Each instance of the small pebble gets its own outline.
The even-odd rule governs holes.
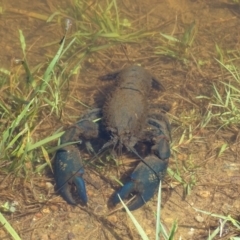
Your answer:
[[[54,188],[53,184],[49,182],[46,182],[45,185],[46,189],[51,190]]]
[[[45,214],[49,214],[50,213],[50,209],[49,208],[45,208],[41,211]]]
[[[188,235],[193,235],[195,230],[194,228],[190,228],[190,232],[189,230]]]
[[[59,208],[55,205],[51,205],[50,208],[52,211],[57,211],[58,209]]]
[[[147,228],[145,231],[146,234],[149,235],[153,235],[153,229],[151,228]]]
[[[198,196],[204,198],[208,198],[210,196],[210,192],[206,190],[201,190],[203,191],[199,191],[197,194]]]
[[[33,221],[35,221],[41,218],[42,218],[43,214],[42,216],[42,213],[38,212],[40,213],[36,213],[34,216]]]
[[[196,221],[202,223],[204,220],[205,219],[201,216],[199,215],[198,214],[195,218]]]
[[[178,154],[177,157],[179,161],[185,161],[187,159],[187,155],[185,154]]]
[[[112,223],[116,223],[118,220],[116,215],[111,215],[106,218]]]

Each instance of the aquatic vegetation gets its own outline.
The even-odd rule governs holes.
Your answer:
[[[187,64],[188,60],[192,58],[190,54],[191,53],[189,50],[193,43],[197,33],[197,27],[195,22],[194,22],[190,24],[190,25],[186,27],[183,33],[181,38],[177,38],[171,35],[169,35],[161,33],[161,37],[159,37],[159,41],[162,42],[160,46],[155,47],[155,54],[169,57],[182,61]]]

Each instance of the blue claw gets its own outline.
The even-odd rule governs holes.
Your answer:
[[[128,205],[129,210],[135,210],[139,208],[145,204],[145,203],[151,199],[157,190],[160,182],[163,178],[166,172],[168,164],[168,159],[163,160],[159,159],[156,155],[150,155],[144,159],[148,165],[141,162],[136,168],[131,175],[131,179],[118,191],[114,195],[112,200],[114,205],[120,202],[119,195],[123,199],[128,198],[131,193],[135,193],[137,195],[133,201]]]
[[[80,200],[85,204],[87,203],[88,199],[87,197],[85,183],[82,177],[84,173],[83,164],[79,149],[77,144],[72,144],[74,145],[69,145],[58,150],[55,157],[54,168],[54,173],[56,184],[57,189],[62,197],[70,204],[76,204],[76,201],[73,199],[70,185],[75,184]],[[88,150],[93,152],[91,144],[89,141],[91,139],[97,138],[99,133],[99,125],[91,121],[100,117],[101,113],[101,109],[94,109],[82,117],[83,118],[73,126],[66,130],[64,134],[61,138],[61,144],[82,140],[85,144]]]
[[[79,150],[76,146],[72,145],[71,145],[57,151],[55,159],[54,169],[56,184],[56,186],[61,196],[70,204],[71,204],[75,205],[76,203],[72,196],[70,183],[71,184],[75,184],[77,189],[78,195],[81,201],[85,204],[86,204],[88,200],[86,192],[85,183],[82,177],[84,173],[83,165],[81,161],[81,158]],[[75,173],[76,172],[79,168],[79,171]]]

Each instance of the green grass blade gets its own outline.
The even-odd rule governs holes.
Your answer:
[[[26,57],[26,45],[25,38],[23,34],[22,30],[19,30],[20,40],[21,45],[23,54],[24,56],[24,60]]]
[[[79,141],[76,141],[72,142],[68,142],[54,147],[50,149],[49,148],[47,152],[49,153],[53,153],[57,151],[57,150],[65,147],[71,145],[75,144],[79,144]]]
[[[5,140],[9,140],[11,138],[12,134],[15,129],[20,123],[23,118],[26,117],[27,112],[28,112],[30,107],[31,107],[34,100],[33,98],[25,107],[22,111],[16,118],[12,123],[10,127],[4,131],[3,135],[8,136],[8,139]],[[10,132],[9,134],[9,129],[11,129]]]
[[[220,226],[218,227],[213,231],[211,235],[209,235],[208,240],[213,240],[220,232],[221,231]],[[226,223],[228,221],[226,220],[225,220],[222,224],[223,227]]]
[[[236,75],[231,69],[230,70],[228,66],[223,63],[223,62],[218,60],[218,59],[215,58],[216,61],[222,66],[230,73],[232,74],[230,75],[232,75],[234,79],[238,81],[238,74]],[[235,73],[237,71],[235,67],[234,66],[235,69]]]
[[[19,236],[9,223],[1,213],[0,214],[0,221],[1,225],[5,227],[6,231],[7,230],[14,240],[21,240],[21,238]]]
[[[227,219],[229,221],[239,230],[240,230],[240,222],[232,218],[230,215],[228,216],[221,215],[212,213],[205,211],[195,208],[192,209],[194,209],[198,212],[200,212],[210,216],[225,220]]]
[[[59,138],[60,137],[65,133],[63,132],[59,132],[61,133],[58,133],[54,135],[51,136],[39,141],[39,142],[33,144],[29,146],[27,151],[29,152],[30,151],[37,148],[42,146],[47,143]]]
[[[160,240],[160,225],[161,209],[161,180],[160,182],[158,192],[158,198],[157,213],[156,228],[156,240]]]
[[[168,234],[165,228],[161,222],[160,223],[160,231],[162,234],[165,240],[168,240],[169,238]]]
[[[6,75],[10,76],[11,72],[9,70],[2,68],[0,68],[0,73],[4,73]]]
[[[160,35],[161,35],[168,40],[174,42],[180,42],[180,40],[176,38],[166,34],[160,33]]]
[[[119,19],[118,10],[116,0],[113,0],[113,2],[116,14],[116,20],[117,30],[119,30],[119,24],[120,26]]]
[[[34,84],[33,81],[34,79],[31,72],[27,62],[26,55],[26,43],[25,38],[22,31],[23,30],[19,30],[19,34],[21,46],[24,58],[24,61],[23,59],[22,63],[27,75],[27,82],[28,84],[32,84],[33,83],[33,87],[35,87],[35,82]]]
[[[43,146],[41,146],[42,152],[46,162],[50,168],[53,174],[53,170],[51,162],[47,151]]]
[[[75,36],[66,47],[63,51],[62,50],[61,56],[65,54],[73,44],[75,42],[77,38]]]
[[[174,236],[178,226],[176,221],[175,220],[171,228],[171,229],[168,239],[169,240],[174,240]]]
[[[40,88],[40,91],[45,91],[45,89],[48,83],[51,78],[52,72],[61,55],[63,51],[65,41],[65,37],[64,37],[62,42],[59,48],[59,49],[54,57],[47,68],[44,74],[43,78],[43,82]]]
[[[47,22],[47,23],[52,21],[53,20],[55,16],[61,15],[61,12],[57,11],[55,12],[49,16],[46,22]]]
[[[119,198],[127,213],[130,218],[138,231],[140,235],[143,240],[149,240],[148,236],[146,234],[141,226],[130,211],[129,210],[125,204],[122,200],[120,196],[118,195]]]
[[[184,184],[184,181],[178,172],[175,172],[171,169],[169,168],[168,167],[167,172],[170,176],[174,178],[179,182],[183,184]]]
[[[26,133],[28,129],[26,127],[16,135],[6,147],[6,150],[12,147],[17,140]]]
[[[32,84],[33,88],[37,87],[36,86],[36,82],[35,84],[34,79],[29,67],[27,62],[26,57],[22,63],[23,66],[27,75],[27,84]]]

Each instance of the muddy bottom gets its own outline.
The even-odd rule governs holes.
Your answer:
[[[149,29],[180,38],[186,28],[195,22],[197,31],[192,45],[188,47],[176,58],[155,54],[155,48],[163,43],[153,36],[137,43],[116,45],[103,52],[96,52],[83,63],[80,74],[71,80],[65,94],[68,96],[62,115],[61,121],[55,122],[49,117],[45,123],[41,123],[36,131],[37,136],[45,136],[54,131],[63,124],[67,125],[72,123],[87,110],[81,103],[87,104],[93,108],[101,106],[103,97],[113,88],[115,82],[101,82],[98,77],[115,70],[121,69],[134,63],[140,64],[160,80],[166,89],[164,93],[153,90],[147,104],[153,109],[165,106],[172,106],[167,114],[172,126],[172,154],[169,165],[171,172],[179,173],[181,181],[177,180],[173,173],[166,176],[162,189],[162,204],[161,220],[168,231],[176,220],[178,228],[174,239],[195,240],[207,239],[209,231],[214,231],[219,225],[219,218],[212,217],[197,210],[233,217],[239,220],[240,210],[240,177],[239,145],[238,128],[234,127],[218,130],[220,126],[212,124],[206,127],[199,125],[208,111],[208,100],[196,97],[203,96],[212,97],[213,91],[212,84],[229,78],[229,75],[225,75],[214,58],[220,58],[216,48],[216,44],[225,52],[239,49],[239,28],[240,20],[238,10],[229,3],[218,1],[193,0],[139,1],[130,2],[126,0],[119,4],[119,11],[140,30],[143,26]],[[53,175],[48,168],[42,175],[35,175],[26,179],[0,173],[1,205],[8,201],[17,201],[16,211],[12,214],[6,213],[5,216],[23,240],[31,240],[116,239],[141,239],[131,221],[125,212],[109,206],[110,196],[119,186],[114,179],[126,179],[128,173],[134,169],[136,158],[124,152],[121,160],[123,164],[117,167],[111,160],[98,168],[92,166],[86,167],[86,183],[89,200],[88,206],[70,206],[55,192]],[[1,57],[4,67],[8,67],[9,59],[13,56],[19,55],[22,51],[16,52],[13,46],[19,46],[19,41],[16,37],[17,20],[10,15],[2,17],[6,30],[6,23],[13,31],[3,33],[12,40],[1,39],[3,47]],[[155,217],[157,202],[157,195],[152,200],[133,214],[140,223],[150,239],[155,239]],[[35,30],[40,26],[32,16],[24,17],[20,15],[29,24],[25,26],[28,35],[28,39],[36,50],[37,35],[41,35],[41,42],[49,42],[45,39],[46,33],[42,34],[30,35],[32,23]],[[227,224],[222,230],[221,236],[217,235],[214,239],[230,239],[230,237],[240,235],[231,224]],[[50,50],[43,49],[36,53],[32,50],[28,55],[36,61],[48,55]],[[4,228],[0,226],[0,239],[11,239]],[[53,31],[56,27],[52,26],[49,34],[61,39],[62,31]],[[23,5],[26,11],[32,11],[29,5],[24,0]],[[227,143],[228,147],[223,153],[219,154],[222,145]],[[14,8],[5,2],[6,8]],[[38,56],[42,50],[45,55]],[[41,26],[47,31],[47,27]]]

